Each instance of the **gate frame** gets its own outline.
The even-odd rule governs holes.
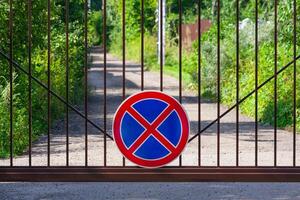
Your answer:
[[[99,182],[111,181],[116,182],[155,182],[159,181],[164,182],[182,182],[215,181],[230,182],[234,181],[245,182],[300,182],[300,166],[296,166],[296,131],[295,126],[296,106],[296,61],[300,59],[300,55],[296,56],[296,22],[297,18],[296,5],[296,0],[294,0],[293,14],[294,34],[293,42],[294,44],[294,53],[293,60],[280,69],[277,69],[277,35],[278,37],[277,28],[277,8],[278,0],[275,0],[274,12],[275,16],[274,23],[275,27],[274,42],[275,59],[274,74],[258,86],[258,77],[257,73],[258,61],[258,0],[255,1],[255,52],[256,82],[255,89],[243,98],[239,98],[239,90],[237,90],[237,95],[236,104],[231,107],[225,112],[221,114],[220,109],[220,34],[221,30],[220,23],[220,0],[217,1],[217,15],[218,33],[217,57],[218,111],[218,118],[202,129],[200,124],[201,120],[201,113],[198,120],[199,131],[189,139],[189,142],[198,137],[213,124],[217,123],[218,158],[216,167],[205,166],[201,166],[199,161],[199,166],[182,166],[182,161],[180,156],[179,161],[179,167],[167,167],[155,169],[145,169],[137,167],[131,167],[125,166],[125,158],[123,162],[124,167],[106,167],[106,148],[104,148],[104,167],[89,167],[86,156],[86,166],[50,166],[50,148],[49,144],[51,117],[49,107],[52,95],[63,103],[66,107],[85,119],[85,129],[86,143],[85,154],[87,155],[87,124],[89,123],[104,134],[105,147],[107,138],[113,139],[107,132],[106,127],[106,71],[107,73],[106,52],[107,33],[106,26],[106,0],[103,1],[103,32],[104,54],[104,95],[105,99],[104,108],[104,127],[102,128],[88,118],[87,109],[87,93],[85,93],[85,112],[83,113],[76,109],[68,100],[63,98],[51,90],[50,77],[51,59],[51,22],[50,15],[51,11],[50,0],[47,1],[47,9],[48,13],[47,17],[48,53],[48,81],[47,85],[36,78],[32,76],[31,65],[31,59],[32,11],[32,0],[28,0],[28,33],[29,71],[25,70],[13,60],[13,11],[12,0],[9,0],[9,53],[8,55],[0,50],[0,55],[6,59],[9,63],[10,69],[10,95],[12,98],[13,70],[14,67],[27,75],[30,81],[29,86],[31,92],[31,81],[34,81],[47,91],[48,95],[48,167],[39,167],[31,166],[31,133],[30,131],[29,162],[29,167],[21,167],[13,166],[12,135],[13,137],[12,122],[12,106],[10,106],[10,158],[11,166],[0,166],[0,182],[8,181],[57,182],[57,181],[66,182],[73,181],[80,182],[84,181]],[[237,153],[237,166],[220,166],[220,119],[231,111],[236,108],[237,122],[237,128],[236,133],[239,137],[239,111],[239,105],[250,96],[255,94],[257,110],[257,93],[259,89],[269,82],[274,79],[274,87],[277,88],[277,75],[293,64],[294,67],[294,108],[293,113],[294,117],[293,138],[294,136],[293,151],[293,166],[284,167],[278,166],[276,160],[277,156],[276,151],[277,124],[274,125],[274,166],[257,166],[257,115],[255,120],[256,124],[256,166],[239,166],[238,161],[238,150]],[[125,0],[122,0],[122,23],[123,83],[123,87],[122,94],[124,100],[126,96],[125,76],[126,58],[126,41]],[[144,0],[141,0],[141,90],[144,90]],[[85,31],[84,35],[85,57],[84,65],[85,75],[85,87],[87,87],[87,69],[88,63],[87,59],[88,49],[87,36],[88,6],[88,1],[85,0],[84,9],[84,25]],[[182,104],[182,29],[179,27],[179,100]],[[237,87],[239,83],[239,0],[237,0],[236,11],[236,32],[237,46],[236,50],[237,56],[236,70],[237,74]],[[201,40],[198,40],[198,55],[199,74],[198,82],[201,83]],[[69,10],[66,9],[66,40],[67,52],[69,49],[69,29],[68,24]],[[160,55],[160,90],[163,91],[163,59]],[[198,0],[198,27],[201,31],[201,0]],[[181,28],[182,22],[182,2],[179,0],[179,23]],[[276,100],[278,90],[274,89],[275,103],[275,119],[277,119]],[[66,69],[69,68],[69,58],[67,55],[66,62]],[[163,46],[161,42],[159,49],[163,52]],[[163,25],[161,22],[159,29],[163,30]],[[197,93],[201,94],[201,87],[200,86]],[[199,105],[201,101],[201,95],[198,95],[199,101]],[[162,6],[163,0],[158,0]],[[162,22],[162,12],[159,20]],[[30,119],[33,113],[29,113]],[[199,112],[202,107],[198,106]],[[237,138],[237,149],[239,147]],[[198,37],[201,37],[199,30]],[[162,39],[162,30],[160,35]],[[31,95],[29,101],[31,104]],[[65,1],[69,4],[69,0]]]

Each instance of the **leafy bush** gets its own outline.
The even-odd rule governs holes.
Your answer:
[[[83,16],[84,0],[75,0],[70,3],[69,44],[69,89],[70,103],[75,104],[81,104],[83,83],[84,51],[84,29]],[[64,1],[51,1],[51,89],[62,97],[66,97],[66,45],[65,22],[65,10]],[[13,91],[13,154],[18,155],[22,153],[27,149],[29,140],[29,128],[28,124],[29,120],[28,100],[29,96],[28,87],[28,76],[16,69],[14,70]],[[33,2],[32,17],[33,26],[32,31],[32,75],[47,85],[47,66],[48,62],[47,53],[47,5],[44,1],[38,0]],[[28,70],[28,50],[27,18],[27,1],[22,0],[13,2],[14,17],[13,20],[14,24],[13,37],[13,59],[19,63],[22,68]],[[9,145],[10,137],[9,110],[10,106],[9,83],[9,63],[2,57],[0,57],[0,112],[1,116],[0,121],[0,158],[6,157],[10,154]],[[46,133],[47,128],[47,91],[33,81],[32,90],[32,135],[33,141],[37,139],[42,134]],[[0,4],[0,23],[1,27],[0,34],[0,50],[7,54],[9,49],[8,28],[8,3],[4,2]],[[51,107],[51,120],[52,122],[64,116],[66,108],[58,99],[52,96]],[[90,44],[92,39],[90,36],[89,42]]]
[[[221,28],[221,102],[230,106],[236,104],[236,41],[235,22],[225,17],[222,22]],[[255,32],[253,19],[250,17],[240,21],[240,38],[239,42],[240,46],[239,52],[240,56],[239,65],[239,69],[240,99],[255,89],[255,37],[254,39]],[[217,27],[215,23],[212,28],[202,36],[202,64],[202,86],[203,95],[210,98],[216,99],[216,82],[217,76],[216,74],[217,62],[216,54],[217,50],[216,35]],[[272,9],[269,16],[260,18],[259,25],[259,60],[258,69],[259,85],[263,82],[274,75],[274,24],[272,18]],[[293,65],[277,76],[277,91],[278,95],[277,104],[277,125],[280,127],[289,127],[293,125],[293,77]],[[291,21],[291,9],[292,2],[288,2],[291,4],[279,4],[278,41],[278,71],[293,59],[293,25]],[[258,95],[259,112],[258,115],[261,122],[274,125],[274,79],[259,90]],[[242,112],[250,116],[254,117],[255,96],[251,95],[240,107]],[[197,69],[197,64],[193,64],[188,73],[196,77]],[[191,58],[197,54],[198,42],[195,42],[194,50],[190,56]],[[299,67],[297,67],[297,86],[299,83]],[[300,110],[300,105],[297,104],[297,110]],[[300,46],[299,38],[296,46]],[[300,121],[299,114],[296,121]],[[300,128],[299,122],[297,123],[298,129]],[[300,92],[299,86],[296,93]],[[254,9],[248,6],[248,9],[252,10]],[[297,102],[300,100],[297,94]],[[288,9],[290,12],[283,11]],[[246,18],[248,14],[244,14]],[[299,20],[297,26],[300,25]]]
[[[90,39],[91,40],[91,44],[96,45],[102,44],[103,36],[103,23],[102,12],[95,11],[90,14],[88,30]]]

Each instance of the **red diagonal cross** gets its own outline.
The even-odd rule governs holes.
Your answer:
[[[131,114],[139,123],[143,125],[146,130],[131,146],[129,149],[129,152],[132,153],[148,138],[148,136],[152,134],[155,138],[161,142],[169,151],[173,152],[175,149],[174,145],[171,143],[158,131],[155,129],[163,122],[161,121],[165,120],[168,116],[173,110],[174,109],[170,106],[168,106],[156,119],[152,124],[150,124],[135,110],[131,107],[126,111]]]

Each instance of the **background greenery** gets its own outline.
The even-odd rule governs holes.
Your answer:
[[[235,104],[236,98],[236,1],[228,0],[222,0],[221,6],[221,102],[229,106]],[[240,0],[240,36],[239,45],[240,61],[239,59],[240,99],[246,95],[255,88],[255,0]],[[202,19],[210,19],[212,23],[212,28],[201,36],[201,76],[202,82],[201,86],[202,96],[216,102],[217,90],[217,8],[217,1],[201,1]],[[274,74],[274,1],[259,1],[259,53],[258,80],[260,84]],[[293,0],[279,1],[278,10],[278,70],[293,59]],[[167,21],[166,62],[164,68],[165,72],[177,77],[179,68],[178,57],[178,0],[167,0]],[[293,123],[293,67],[291,66],[278,76],[277,86],[278,96],[278,108],[277,123],[279,127],[290,128]],[[140,1],[136,0],[126,1],[126,58],[140,62]],[[156,53],[157,31],[158,26],[155,22],[157,10],[157,0],[148,0],[145,5],[145,62],[148,69],[158,70],[159,66]],[[110,39],[109,46],[111,52],[118,56],[122,56],[122,39],[121,22],[122,8],[120,0],[109,1],[109,19],[110,29],[108,34]],[[198,71],[198,41],[194,41],[192,49],[185,49],[183,53],[183,78],[186,87],[197,89]],[[274,80],[269,83],[259,90],[259,111],[258,115],[261,123],[274,124]],[[183,23],[195,23],[197,19],[197,0],[183,0]],[[241,106],[241,111],[249,116],[255,116],[255,96],[251,95]],[[300,98],[297,94],[297,127],[300,129]],[[297,56],[300,54],[300,29],[297,27]],[[297,71],[297,93],[300,92],[299,61]],[[300,27],[300,16],[298,12],[297,19],[297,26]],[[297,10],[300,11],[300,2],[297,0]]]
[[[70,70],[69,89],[70,101],[74,104],[79,104],[82,100],[84,53],[84,0],[73,0],[70,2],[69,45],[69,66]],[[65,22],[65,6],[63,0],[51,1],[51,89],[61,96],[66,97],[66,45]],[[29,137],[28,120],[28,76],[21,72],[15,69],[14,71],[13,92],[13,139],[14,155],[20,154],[27,149]],[[43,0],[36,0],[32,2],[32,19],[33,23],[32,32],[32,71],[33,75],[47,85],[47,26],[47,3]],[[17,1],[13,1],[13,59],[19,63],[24,69],[28,70],[28,17],[27,19],[28,5],[26,0],[21,0]],[[9,156],[9,109],[10,105],[9,86],[9,63],[1,57],[0,62],[0,158]],[[33,140],[37,139],[39,135],[46,133],[47,127],[47,91],[38,85],[33,80],[32,96],[33,124]],[[0,0],[0,50],[8,54],[9,50],[9,29],[8,25],[9,13],[8,1]],[[64,117],[66,107],[54,97],[52,97],[51,110],[51,115],[52,121]]]

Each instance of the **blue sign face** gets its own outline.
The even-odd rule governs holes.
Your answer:
[[[114,139],[119,149],[124,156],[131,161],[141,166],[153,168],[163,166],[172,161],[180,155],[187,143],[189,132],[189,122],[186,113],[179,103],[173,98],[161,92],[153,91],[144,91],[127,98],[120,106],[115,115],[113,125],[113,131]]]
[[[151,134],[150,134],[148,138],[133,152],[134,155],[140,158],[147,160],[154,160],[163,158],[170,154],[171,150],[166,147],[163,142]],[[158,122],[157,131],[176,148],[180,140],[182,131],[181,122],[177,112],[173,109],[162,121]],[[128,112],[126,112],[121,122],[121,131],[120,129],[122,139],[127,149],[129,149],[134,143],[146,130],[144,126]],[[169,105],[165,102],[160,100],[154,99],[146,99],[138,102],[132,105],[136,112],[137,112],[151,125],[158,117]]]

